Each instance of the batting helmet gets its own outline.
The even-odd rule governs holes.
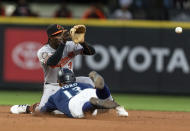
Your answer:
[[[66,68],[63,68],[59,70],[58,75],[58,79],[60,83],[67,84],[75,82],[76,80],[74,73],[70,70]]]

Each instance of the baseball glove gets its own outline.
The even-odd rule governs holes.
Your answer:
[[[70,33],[72,40],[72,42],[73,40],[75,44],[82,43],[84,42],[85,32],[86,34],[86,29],[85,25],[75,25],[74,27],[70,29]]]

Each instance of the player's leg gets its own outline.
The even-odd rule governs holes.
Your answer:
[[[83,111],[83,107],[85,104],[85,103],[89,102],[89,101],[91,97],[95,97],[97,98],[95,89],[86,89],[80,92],[80,93],[73,97],[71,99],[69,102],[68,107],[72,116],[75,118],[83,118],[85,116]],[[86,103],[87,108],[86,106],[86,111],[89,110],[91,110],[91,106],[90,108],[91,105],[87,105]]]
[[[93,82],[89,77],[79,76],[80,77],[76,77],[76,82],[89,84],[93,86],[94,88],[95,86]]]
[[[48,84],[44,84],[44,87],[42,96],[39,104],[35,105],[35,104],[31,106],[28,107],[26,111],[28,112],[32,112],[36,111],[39,112],[41,108],[45,105],[50,97],[51,96],[57,92],[60,88],[58,84],[59,83],[52,83]]]
[[[89,77],[91,78],[94,83],[96,91],[96,96],[97,94],[98,98],[102,99],[106,99],[113,100],[113,99],[110,92],[109,87],[105,84],[104,79],[101,75],[94,71],[93,71],[89,73]]]
[[[47,101],[48,101],[49,97],[56,93],[60,88],[61,87],[57,84],[59,83],[52,83],[50,84],[46,84],[44,85],[44,89],[42,97],[40,101],[39,107],[40,107],[44,106]]]
[[[93,97],[91,98],[90,99],[90,100],[83,104],[82,111],[85,112],[89,112],[93,113],[96,109],[115,109],[118,105],[116,102],[106,99],[105,100],[94,97]]]
[[[43,94],[41,98],[40,102],[38,106],[36,106],[35,111],[39,112],[41,109],[47,102],[50,97],[51,96],[57,92],[60,88],[61,87],[57,84],[59,83],[52,83],[48,84],[45,84]],[[53,113],[56,114],[63,114],[63,113],[57,110],[54,110]]]
[[[45,105],[41,107],[39,111],[42,113],[47,113],[52,112],[57,109],[53,98],[51,95],[48,100],[45,104]]]
[[[60,89],[59,85],[56,83],[54,84],[45,84],[44,86],[43,93],[41,98],[40,103],[36,103],[30,106],[29,104],[19,105],[15,105],[10,108],[10,112],[14,114],[30,113],[34,112],[35,110],[39,111],[40,110],[42,106],[44,106],[46,102],[47,102],[49,97],[55,93],[58,89]]]
[[[106,99],[114,101],[113,100],[113,99],[111,95],[110,91],[108,87],[104,82],[104,80],[102,76],[96,72],[94,71],[93,71],[89,73],[89,77],[91,78],[95,85],[96,91],[96,95],[97,93],[98,98],[102,99]],[[128,112],[123,108],[125,107],[123,107],[118,104],[118,106],[116,108],[117,114],[120,116],[128,116]],[[96,113],[95,114],[96,116]]]
[[[45,104],[45,105],[40,108],[39,112],[42,113],[46,113],[50,112],[48,113],[59,114],[64,114],[69,117],[73,117],[70,114],[69,109],[68,111],[68,107],[69,97],[68,99],[63,96],[66,96],[62,94],[65,94],[61,88],[59,88],[59,90],[54,94],[50,96],[48,100]]]
[[[92,78],[88,77],[81,76],[77,77],[76,76],[76,81],[80,83],[84,83],[92,85],[94,87],[95,87],[94,82],[93,83]],[[97,93],[98,95],[102,95],[100,96],[101,99],[101,96],[103,96],[103,99],[106,98],[109,100],[113,100],[112,96],[110,95],[108,94],[110,94],[109,89],[106,88],[98,93],[98,90]],[[85,111],[89,110],[93,110],[92,107],[91,103],[89,102],[90,103],[86,103],[83,110]],[[93,115],[96,115],[97,114],[97,110],[96,109],[93,113]],[[96,83],[96,85],[96,87],[100,87],[98,86],[97,85],[99,85],[102,83]],[[97,82],[101,82],[101,80],[97,80]],[[102,110],[101,109],[101,113],[102,111],[105,112],[105,109],[104,111]],[[107,92],[107,95],[104,94]],[[106,91],[103,90],[107,90],[108,91]],[[108,96],[110,97],[107,97]]]
[[[84,113],[90,111],[94,111],[94,109],[108,109],[115,108],[119,105],[113,101],[109,100],[103,100],[98,98],[96,94],[96,90],[94,89],[85,89],[75,96],[70,100],[68,105],[70,112],[72,116],[72,117],[77,118],[82,118],[84,117]]]

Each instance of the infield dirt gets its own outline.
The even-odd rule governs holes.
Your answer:
[[[52,116],[48,115],[38,116],[30,114],[10,114],[9,109],[11,108],[8,106],[0,106],[0,131],[190,131],[190,112],[170,112],[148,111],[128,111],[130,116],[126,118],[124,117],[118,117],[115,111],[111,110],[107,113],[100,114],[95,117],[89,116],[84,119],[77,119],[67,118],[61,115],[57,116]]]

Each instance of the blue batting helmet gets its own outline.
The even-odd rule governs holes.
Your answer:
[[[67,84],[75,82],[76,80],[74,73],[70,70],[66,68],[63,68],[59,70],[58,75],[58,79],[60,83]]]

